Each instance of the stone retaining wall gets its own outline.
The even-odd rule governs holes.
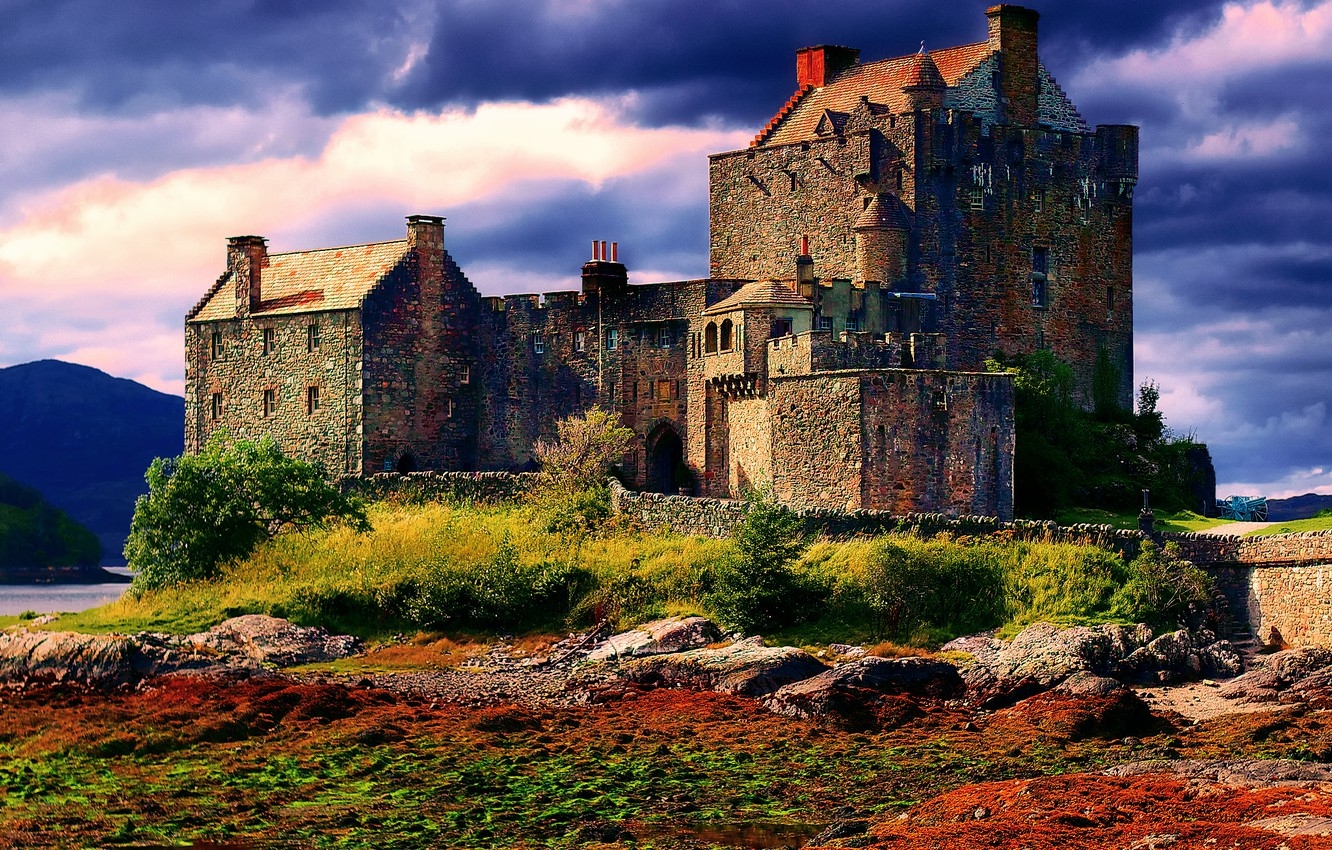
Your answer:
[[[847,511],[823,508],[795,509],[807,533],[824,535],[835,538],[893,533],[908,533],[927,538],[942,534],[962,536],[1000,535],[1009,539],[1063,542],[1098,546],[1131,557],[1136,556],[1145,537],[1140,532],[1119,530],[1103,525],[1060,526],[1052,522],[1024,520],[1003,522],[993,517],[974,516],[952,517],[935,513],[896,514],[886,511],[864,509]],[[627,515],[651,528],[665,528],[677,533],[721,538],[729,536],[743,519],[746,509],[744,501],[632,492],[613,479],[610,486],[614,511]]]
[[[348,476],[339,481],[342,492],[355,493],[372,500],[391,499],[422,501],[449,499],[489,502],[510,501],[520,498],[536,487],[542,476],[534,473],[480,472],[417,472],[408,474],[382,473],[367,477]]]

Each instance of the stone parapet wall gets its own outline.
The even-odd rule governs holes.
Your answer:
[[[1052,522],[1027,520],[1003,522],[993,517],[968,516],[952,517],[936,513],[895,514],[879,510],[844,510],[815,508],[794,510],[801,519],[806,533],[821,534],[836,538],[894,533],[908,533],[927,538],[943,534],[961,536],[1001,535],[1007,539],[1060,542],[1097,546],[1122,553],[1127,557],[1135,557],[1145,537],[1141,532],[1120,530],[1102,525],[1082,525],[1063,527]],[[745,501],[633,492],[613,479],[610,484],[613,509],[651,528],[666,528],[675,533],[721,538],[729,536],[743,520],[747,507]]]
[[[1166,535],[1179,544],[1183,557],[1200,565],[1229,565],[1294,566],[1332,564],[1332,531],[1310,532],[1253,537],[1219,536],[1196,534]]]
[[[478,472],[417,472],[408,474],[382,473],[367,477],[350,476],[340,479],[339,486],[344,493],[354,493],[372,500],[397,499],[411,501],[424,501],[448,499],[488,502],[512,501],[521,498],[536,488],[543,477],[536,473]]]

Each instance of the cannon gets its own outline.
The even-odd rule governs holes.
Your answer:
[[[1242,521],[1266,521],[1268,514],[1267,499],[1263,496],[1242,496],[1232,495],[1227,498],[1216,502],[1217,511],[1220,518]]]

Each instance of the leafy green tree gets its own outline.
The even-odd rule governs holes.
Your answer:
[[[534,452],[545,474],[556,486],[569,491],[585,490],[590,487],[604,483],[605,477],[611,468],[632,446],[634,433],[632,429],[618,424],[618,416],[599,408],[591,408],[583,414],[570,416],[556,423],[556,438],[552,440],[538,440]]]
[[[824,594],[810,580],[792,568],[806,547],[799,517],[778,502],[769,488],[748,493],[748,511],[734,534],[735,554],[716,566],[712,589],[705,596],[704,601],[726,627],[748,632],[776,629],[796,624],[817,615]]]
[[[151,492],[138,500],[124,554],[135,573],[134,588],[141,592],[182,582],[215,578],[224,563],[247,556],[262,542],[285,528],[310,527],[343,520],[362,530],[370,529],[363,503],[343,494],[328,481],[323,466],[287,457],[269,437],[259,441],[235,440],[219,431],[198,454],[154,459],[145,476]]]

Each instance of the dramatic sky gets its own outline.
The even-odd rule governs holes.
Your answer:
[[[618,240],[636,281],[705,276],[707,269],[706,153],[741,147],[794,90],[794,50],[808,44],[839,42],[873,59],[984,39],[984,3],[971,0],[558,0],[209,0],[0,0],[0,366],[49,357],[84,363],[176,393],[183,389],[182,316],[224,268],[227,235],[266,235],[274,252],[400,238],[407,213],[446,214],[448,248],[486,293],[572,288],[592,237]],[[1332,0],[1062,0],[1041,5],[1041,58],[1092,123],[1136,123],[1142,127],[1141,178],[1136,201],[1136,379],[1157,381],[1170,426],[1210,444],[1223,491],[1287,495],[1332,488],[1332,169],[1325,154],[1332,131]]]

